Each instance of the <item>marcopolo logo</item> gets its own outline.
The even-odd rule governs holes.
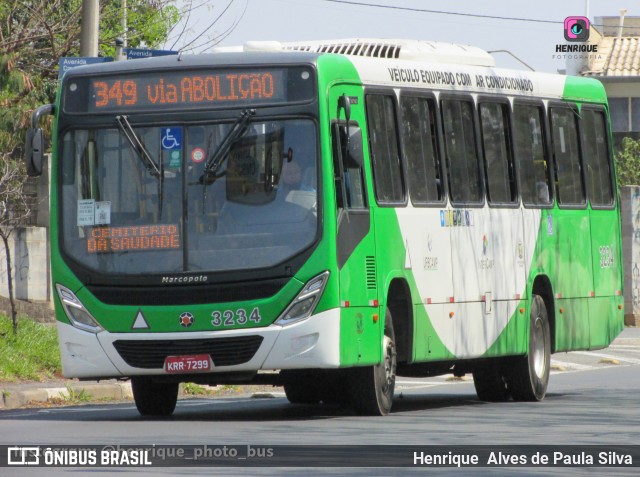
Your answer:
[[[589,39],[590,29],[590,23],[588,18],[583,16],[569,16],[564,21],[564,38],[570,42],[584,42]]]
[[[192,313],[188,312],[185,312],[180,315],[179,320],[180,325],[186,328],[187,327],[191,327],[194,322],[194,317]]]

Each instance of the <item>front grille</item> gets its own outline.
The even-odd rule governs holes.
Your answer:
[[[138,368],[150,369],[163,368],[166,356],[173,356],[203,354],[209,354],[215,366],[229,366],[242,364],[252,359],[263,341],[263,336],[245,336],[243,337],[236,337],[205,339],[163,340],[117,340],[112,344],[125,362],[130,366]]]
[[[138,306],[148,305],[176,305],[221,303],[261,299],[270,297],[277,294],[292,278],[279,278],[269,280],[249,281],[242,283],[214,283],[198,285],[178,286],[117,286],[87,285],[88,290],[104,303],[112,305],[128,305],[135,302]]]

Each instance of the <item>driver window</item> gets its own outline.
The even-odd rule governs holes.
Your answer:
[[[336,189],[336,197],[338,209],[366,209],[366,202],[362,164],[353,159],[348,149],[354,148],[350,141],[361,140],[361,136],[357,123],[351,122],[348,129],[350,138],[347,142],[347,130],[346,123],[343,122],[339,123],[334,123],[332,131],[333,141],[334,182]],[[357,150],[362,150],[362,145],[355,145]]]

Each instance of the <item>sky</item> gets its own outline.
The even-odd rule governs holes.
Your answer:
[[[208,52],[218,40],[220,46],[239,45],[251,40],[269,40],[286,41],[352,38],[402,38],[468,44],[490,51],[507,50],[537,71],[554,73],[566,66],[561,53],[556,53],[556,44],[565,44],[563,22],[567,16],[588,16],[593,24],[596,16],[618,16],[621,8],[628,8],[627,16],[640,16],[640,2],[636,0],[489,0],[481,1],[463,0],[353,0],[346,4],[328,0],[192,0],[195,10],[175,31],[185,32],[177,43],[172,38],[162,47],[192,52]],[[527,69],[508,54],[497,52],[494,56],[498,67]],[[396,7],[392,9],[358,5],[356,3]],[[456,13],[456,15],[419,11],[415,9]],[[178,0],[177,5],[182,5],[185,0]],[[396,8],[401,7],[415,10],[403,10]],[[212,27],[212,22],[219,17]]]

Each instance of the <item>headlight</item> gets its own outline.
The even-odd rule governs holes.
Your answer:
[[[316,307],[321,297],[329,277],[329,272],[326,271],[308,281],[304,288],[298,294],[286,309],[275,322],[276,325],[285,326],[301,320],[305,319],[311,315]]]
[[[103,328],[92,316],[72,291],[57,283],[56,288],[66,314],[74,327],[88,332],[97,333],[103,330]]]

